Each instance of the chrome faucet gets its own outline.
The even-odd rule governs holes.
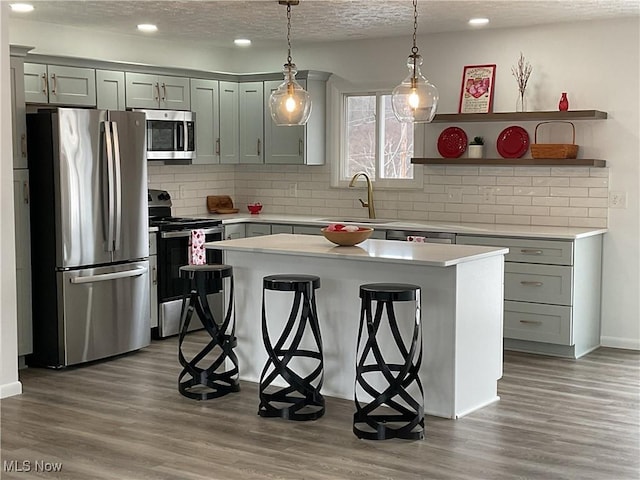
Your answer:
[[[358,199],[363,207],[368,207],[369,219],[376,219],[375,211],[373,195],[373,186],[370,177],[364,172],[357,172],[352,178],[349,184],[349,187],[354,187],[356,179],[360,176],[362,176],[365,178],[367,185],[367,202],[365,202],[361,199]]]

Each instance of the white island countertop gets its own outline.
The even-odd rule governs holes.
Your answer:
[[[221,241],[207,243],[205,247],[233,251],[245,251],[257,253],[268,253],[294,256],[343,258],[347,260],[442,267],[446,267],[497,255],[506,255],[509,250],[505,248],[464,245],[458,245],[394,241],[370,239],[355,246],[337,246],[321,236],[289,234],[272,235]]]
[[[308,215],[277,213],[263,213],[256,215],[238,213],[236,214],[207,214],[208,218],[220,220],[225,225],[241,223],[259,223],[316,226],[320,228],[332,223],[352,224],[369,226],[382,231],[392,230],[423,231],[485,236],[503,236],[519,238],[530,238],[572,240],[603,234],[607,232],[607,228],[597,228],[558,226],[503,224],[471,223],[465,222],[446,222],[399,219],[382,219],[350,218],[340,215],[335,215],[331,217],[320,217],[312,215]],[[193,218],[202,218],[201,214]]]

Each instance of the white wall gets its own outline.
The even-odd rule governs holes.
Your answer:
[[[21,385],[18,380],[17,367],[17,318],[15,272],[15,255],[12,170],[13,166],[9,67],[8,3],[0,1],[0,223],[3,227],[0,232],[0,300],[0,398],[21,393]]]
[[[596,122],[577,122],[577,139],[583,157],[606,159],[610,168],[598,171],[596,179],[608,172],[607,189],[628,193],[627,209],[609,209],[609,233],[605,236],[602,339],[604,345],[640,349],[640,208],[638,196],[640,184],[640,125],[638,112],[640,103],[640,26],[637,18],[524,28],[419,36],[418,44],[425,61],[424,72],[440,90],[439,112],[457,112],[463,65],[493,63],[497,64],[494,111],[514,111],[517,88],[510,70],[522,51],[534,68],[529,87],[528,104],[530,110],[556,110],[560,92],[568,92],[571,109],[597,109],[609,112],[609,120]],[[277,71],[284,62],[285,50],[229,50],[168,45],[164,50],[136,39],[134,49],[127,39],[112,39],[74,28],[58,40],[60,29],[20,22],[19,28],[11,28],[11,42],[36,46],[36,52],[234,72]],[[243,202],[252,193],[273,195],[275,211],[299,211],[307,207],[305,202],[324,202],[323,208],[343,209],[345,214],[359,211],[355,202],[359,192],[329,192],[328,167],[237,167],[232,171],[227,167],[203,167],[193,179],[193,197],[182,202],[183,213],[204,211],[203,195],[210,188],[206,182],[212,182],[210,193],[220,193],[220,177],[228,180],[235,175],[234,187]],[[299,68],[329,71],[350,82],[396,85],[405,75],[405,65],[411,42],[409,33],[406,38],[322,44],[307,46],[294,43],[293,57]],[[178,181],[190,185],[187,167],[159,167],[150,172],[153,185],[177,189]],[[435,177],[444,188],[457,184],[460,173],[447,169],[442,173],[426,168],[425,181],[429,185]],[[282,194],[288,182],[299,182],[308,190],[296,200]],[[515,168],[512,174],[534,185],[536,174]],[[381,192],[379,199],[388,205],[399,199],[396,194]],[[398,216],[403,209],[395,208],[385,213]],[[571,181],[574,174],[565,169],[563,175]],[[576,175],[586,176],[584,169]]]

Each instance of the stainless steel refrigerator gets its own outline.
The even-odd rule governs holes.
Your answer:
[[[32,285],[34,353],[26,359],[29,364],[59,367],[83,363],[139,349],[150,344],[149,295],[147,173],[145,154],[145,117],[143,113],[87,109],[58,108],[38,111],[27,115],[28,152],[31,197]]]

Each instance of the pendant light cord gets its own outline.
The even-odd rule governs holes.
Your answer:
[[[291,47],[291,38],[290,40],[291,32],[291,4],[287,2],[287,33],[288,53],[287,62],[290,66],[292,64]]]
[[[417,21],[418,17],[417,10],[417,0],[413,0],[414,12],[414,24],[413,43],[412,52],[415,56],[418,52],[417,43],[417,28],[418,24]]]

